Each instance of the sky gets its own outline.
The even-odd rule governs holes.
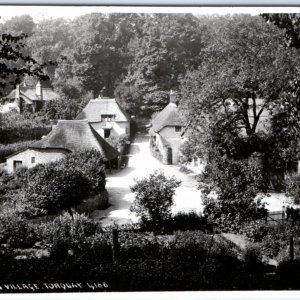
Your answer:
[[[8,6],[0,5],[0,17],[1,15],[0,23],[16,16],[27,14],[31,15],[36,22],[46,18],[58,18],[60,17],[72,19],[78,16],[89,13],[94,12],[108,13],[113,12],[136,12],[145,13],[149,12],[164,13],[185,13],[190,12],[196,14],[221,14],[246,13],[254,15],[257,15],[264,12],[273,13],[280,12],[284,13],[295,12],[300,13],[300,7],[233,7],[129,7],[95,6]]]

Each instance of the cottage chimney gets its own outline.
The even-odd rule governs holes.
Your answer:
[[[175,105],[177,106],[178,105],[178,101],[176,96],[178,95],[171,90],[170,93],[170,97],[169,95],[170,99],[169,97],[170,101],[169,99],[170,103],[176,104]]]
[[[18,84],[16,85],[15,94],[15,99],[18,100],[20,99],[20,85]]]
[[[50,119],[50,124],[52,128],[52,130],[57,126],[58,120],[56,120],[52,119],[51,121]]]
[[[36,94],[38,98],[38,99],[43,100],[42,97],[42,86],[39,80],[36,85]]]

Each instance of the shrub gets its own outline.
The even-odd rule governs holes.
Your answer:
[[[19,189],[19,192],[15,191],[14,194],[9,196],[14,205],[18,207],[18,212],[22,213],[28,217],[47,213],[47,211],[55,211],[64,208],[73,207],[81,203],[85,197],[105,192],[105,173],[103,161],[101,154],[94,150],[90,151],[76,152],[68,155],[63,159],[51,163],[38,165],[33,168],[29,169],[24,168],[19,170],[9,179],[7,184],[3,188],[2,192],[0,179],[0,192],[5,193],[10,189]],[[14,185],[12,188],[8,185]]]
[[[68,250],[73,250],[79,252],[86,248],[86,244],[89,237],[93,237],[97,233],[99,233],[101,229],[100,225],[89,218],[83,214],[79,214],[75,212],[69,213],[67,212],[62,215],[56,218],[51,222],[44,224],[40,225],[39,231],[38,235],[42,243],[49,245],[51,248],[51,252],[53,256],[57,257],[66,255]]]
[[[0,214],[0,244],[7,244],[14,249],[18,247],[23,248],[32,246],[37,240],[37,236],[36,236],[34,228],[23,219],[21,217],[14,214],[4,214],[6,215]]]
[[[293,198],[294,204],[300,204],[300,175],[295,175],[297,176],[289,177],[287,178],[285,183],[286,189],[286,195]]]
[[[241,229],[241,233],[242,233],[252,242],[261,242],[264,237],[267,236],[270,231],[270,227],[267,225],[265,221],[258,220],[256,221],[252,221],[247,224]]]
[[[262,219],[266,217],[267,211],[260,199],[255,199],[257,193],[262,191],[266,188],[264,175],[262,169],[252,162],[243,160],[233,160],[226,158],[220,158],[207,164],[204,173],[198,177],[200,182],[199,188],[202,190],[203,195],[204,213],[213,224],[222,231],[230,231],[237,232],[241,229],[242,225],[253,220]],[[218,197],[214,199],[211,197],[211,192],[216,192]]]
[[[42,118],[35,117],[32,115],[21,114],[14,112],[9,112],[11,113],[1,114],[0,133],[0,143],[5,144],[18,142],[23,141],[36,140],[47,134],[51,131],[51,126],[47,125]]]
[[[30,178],[27,185],[24,189],[25,197],[29,205],[39,209],[43,209],[49,211],[54,211],[61,208],[73,206],[80,203],[89,193],[90,184],[88,180],[84,177],[82,173],[75,169],[65,168],[59,163],[50,163],[43,165],[38,165],[30,171]]]
[[[171,215],[171,208],[173,204],[173,196],[175,193],[176,188],[180,185],[180,181],[173,176],[168,178],[161,172],[155,171],[154,173],[149,175],[149,177],[138,180],[136,180],[136,183],[131,187],[131,191],[135,193],[135,199],[130,211],[136,212],[137,215],[141,217],[141,222],[150,226],[154,230],[159,231],[161,228],[164,220],[168,219]]]
[[[66,158],[60,161],[60,164],[63,168],[71,170],[76,170],[81,173],[84,177],[89,183],[89,187],[91,194],[101,192],[105,190],[105,182],[106,184],[105,176],[106,178],[105,172],[105,168],[104,164],[103,159],[100,152],[95,150],[86,150],[88,151],[75,152],[70,154],[66,156]]]
[[[163,222],[163,227],[165,231],[171,233],[171,232],[181,230],[181,231],[194,230],[199,230],[203,231],[210,230],[210,226],[207,222],[207,218],[193,211],[185,213],[186,212],[180,212],[170,217]]]
[[[261,247],[259,244],[249,243],[243,251],[242,256],[242,258],[252,270],[257,271],[261,268],[263,267],[263,255]]]

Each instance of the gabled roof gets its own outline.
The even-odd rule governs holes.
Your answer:
[[[25,101],[29,103],[32,103],[32,101],[41,100],[36,94],[36,87],[20,86],[20,96],[24,98]],[[44,88],[43,86],[42,91],[42,100],[47,101],[49,101],[54,100],[59,98],[59,96],[53,89],[49,88]],[[6,96],[6,98],[15,99],[16,97],[16,89],[14,89],[14,90],[10,92],[8,96]]]
[[[77,151],[81,151],[94,149],[99,151],[103,157],[105,161],[113,159],[119,157],[119,152],[109,144],[89,125],[88,120],[59,120],[57,124],[51,132],[47,136],[31,145],[29,148],[36,149],[64,149],[72,152]]]
[[[182,117],[179,113],[179,109],[175,103],[169,103],[154,119],[152,122],[152,128],[154,132],[160,132],[164,127],[171,126],[183,126],[185,125]]]
[[[99,99],[93,99],[89,101],[89,102],[83,110],[76,118],[77,120],[86,119],[90,122],[92,123],[97,122],[101,122],[101,115],[115,115],[115,117],[114,121],[119,122],[126,122],[130,120],[130,118],[128,114],[124,111],[116,101],[115,99],[97,98]]]

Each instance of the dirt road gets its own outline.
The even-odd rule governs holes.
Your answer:
[[[134,194],[130,192],[130,188],[134,183],[134,178],[138,179],[148,175],[157,169],[161,170],[167,175],[173,175],[182,181],[181,185],[177,190],[174,198],[175,202],[172,212],[195,210],[193,211],[202,211],[201,194],[197,187],[197,183],[193,175],[180,173],[178,166],[169,166],[161,164],[160,162],[151,156],[149,148],[149,136],[145,134],[138,134],[134,142],[131,144],[128,165],[122,170],[118,170],[111,174],[107,174],[107,182],[106,186],[109,194],[111,206],[105,210],[97,210],[92,213],[92,218],[99,220],[105,225],[117,223],[118,224],[126,224],[137,221],[137,217],[132,213],[130,211],[130,207],[134,199]]]

